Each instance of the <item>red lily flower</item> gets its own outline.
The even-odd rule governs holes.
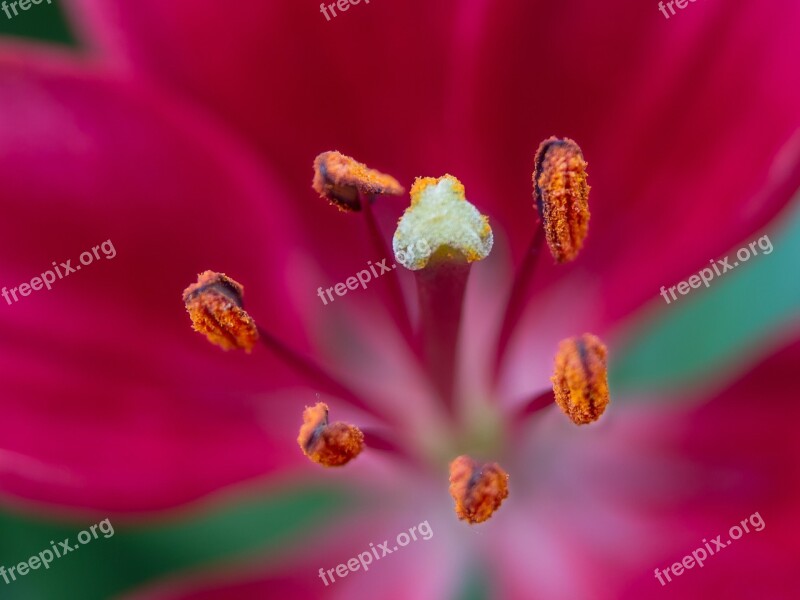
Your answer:
[[[0,488],[8,498],[124,513],[180,506],[232,485],[262,477],[275,481],[318,479],[321,473],[296,448],[300,413],[326,390],[289,367],[282,352],[223,353],[190,333],[176,295],[206,268],[223,272],[244,285],[247,310],[265,331],[320,364],[364,403],[327,396],[333,415],[368,431],[364,456],[328,476],[382,502],[368,505],[355,520],[332,524],[312,548],[291,548],[279,562],[178,585],[180,597],[322,596],[443,598],[460,588],[471,565],[481,564],[499,598],[609,598],[655,594],[651,569],[691,551],[700,538],[757,510],[789,532],[798,530],[787,499],[797,499],[798,473],[787,475],[785,457],[798,455],[788,430],[796,409],[783,401],[782,416],[751,430],[754,390],[788,381],[799,349],[792,347],[701,408],[672,409],[663,401],[645,407],[616,397],[597,426],[577,428],[556,410],[519,423],[515,416],[548,387],[558,341],[590,330],[609,343],[610,368],[631,315],[672,308],[651,303],[658,289],[761,234],[800,186],[797,41],[792,28],[800,9],[788,0],[758,7],[695,5],[668,21],[647,4],[484,2],[373,2],[329,21],[304,3],[251,2],[221,10],[220,3],[77,0],[67,5],[88,51],[82,55],[7,43],[0,54],[0,167],[4,176],[0,246],[3,284],[16,285],[109,239],[118,253],[0,310],[3,341]],[[390,278],[326,306],[315,296],[318,285],[343,281],[377,257],[372,232],[359,216],[330,210],[310,189],[312,157],[336,147],[409,185],[415,177],[453,173],[463,182],[468,200],[489,218],[496,242],[491,256],[473,266],[461,324],[454,412],[447,413],[396,323],[398,296]],[[578,140],[589,163],[592,220],[581,256],[571,265],[541,264],[495,381],[492,349],[501,331],[505,293],[538,225],[529,187],[535,147],[553,133]],[[510,474],[510,494],[479,536],[455,519],[447,490],[447,465],[461,449],[491,456]],[[780,571],[791,564],[790,536],[776,533],[770,544],[739,548],[681,588],[681,597],[699,597],[714,586],[733,586],[738,562],[769,555],[757,584],[770,581],[776,598],[793,584]],[[382,575],[359,574],[325,589],[315,574],[427,518],[436,536],[381,562]],[[406,202],[380,197],[374,206],[381,233],[388,240]],[[386,438],[387,453],[370,450],[370,433]],[[773,430],[772,452],[753,452]],[[733,429],[744,438],[737,444],[724,441]],[[747,581],[736,589],[755,598]]]

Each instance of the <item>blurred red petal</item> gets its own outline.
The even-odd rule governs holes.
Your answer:
[[[259,422],[259,395],[288,381],[265,351],[225,354],[192,331],[179,294],[206,267],[225,271],[245,283],[247,307],[268,326],[300,345],[305,341],[298,314],[286,299],[282,282],[292,275],[286,256],[292,237],[291,220],[281,213],[281,185],[234,142],[183,105],[140,85],[59,63],[7,57],[0,62],[0,169],[3,173],[4,218],[0,222],[0,254],[13,259],[2,262],[2,283],[11,288],[70,258],[75,267],[80,253],[111,239],[116,252],[42,290],[0,308],[0,330],[6,345],[0,371],[4,386],[0,435],[5,453],[1,488],[7,493],[45,501],[120,510],[154,508],[182,503],[225,485],[294,464],[297,452],[277,441],[269,419]],[[49,464],[50,471],[38,473],[19,467],[10,457]]]
[[[617,319],[651,297],[665,276],[681,277],[761,229],[789,199],[799,180],[796,149],[786,150],[793,169],[780,175],[770,172],[799,127],[800,75],[793,67],[799,44],[793,28],[800,6],[786,0],[766,6],[696,6],[667,22],[655,7],[630,0],[612,5],[508,1],[500,8],[481,2],[435,4],[418,1],[359,7],[329,22],[313,7],[282,2],[251,3],[220,15],[213,1],[135,4],[76,0],[76,19],[86,14],[104,48],[125,62],[204,103],[253,142],[280,168],[292,189],[307,191],[311,156],[337,146],[402,178],[453,172],[464,180],[471,198],[508,231],[517,250],[527,244],[534,222],[529,182],[533,153],[540,140],[554,133],[578,139],[589,161],[593,219],[583,262],[574,268],[605,272],[596,301],[608,319]],[[338,242],[352,223],[321,211],[308,193],[295,208],[321,222],[309,242],[329,255],[348,258]],[[557,63],[539,62],[559,48]],[[411,34],[427,43],[409,44]],[[303,118],[266,118],[296,114]]]

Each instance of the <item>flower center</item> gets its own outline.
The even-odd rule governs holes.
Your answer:
[[[314,387],[375,417],[383,428],[360,429],[354,425],[328,421],[328,405],[321,402],[304,410],[297,443],[309,459],[325,467],[346,465],[366,448],[390,452],[412,463],[427,455],[436,462],[444,454],[450,462],[450,489],[457,517],[473,525],[488,520],[509,494],[509,475],[495,462],[480,463],[470,456],[493,456],[514,445],[522,421],[556,403],[576,425],[597,421],[608,405],[607,350],[598,337],[588,334],[562,341],[556,352],[552,390],[538,390],[512,414],[504,415],[496,404],[483,401],[468,423],[461,423],[453,436],[443,435],[428,449],[405,448],[397,440],[414,438],[394,420],[339,380],[311,357],[303,356],[259,326],[242,308],[243,287],[225,275],[208,271],[184,291],[184,301],[195,329],[225,349],[241,348],[250,353],[257,340],[305,378]],[[464,186],[452,174],[437,178],[417,178],[410,190],[411,201],[394,232],[391,246],[399,263],[415,274],[420,317],[414,329],[397,277],[392,279],[388,306],[412,353],[420,360],[453,423],[460,420],[458,396],[470,393],[457,388],[455,378],[464,295],[473,263],[488,257],[493,245],[493,233],[487,218],[467,200]],[[526,293],[545,239],[557,264],[574,260],[583,246],[588,229],[588,192],[585,161],[579,147],[570,139],[549,138],[541,144],[535,156],[533,182],[537,221],[530,247],[519,268],[506,299],[506,310],[493,360],[496,383],[505,350],[527,300]],[[326,152],[315,158],[313,189],[342,211],[363,213],[374,246],[383,252],[389,249],[373,215],[373,203],[378,195],[401,195],[404,190],[395,179],[337,152]]]

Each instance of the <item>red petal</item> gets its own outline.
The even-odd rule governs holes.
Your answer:
[[[0,64],[0,138],[2,142],[3,218],[0,222],[0,253],[4,258],[0,282],[11,289],[69,258],[75,267],[80,253],[111,239],[117,254],[113,259],[102,258],[12,305],[0,304],[0,331],[6,344],[0,366],[3,388],[0,433],[3,449],[2,487],[5,492],[42,501],[119,510],[138,510],[179,504],[230,484],[305,460],[294,450],[295,424],[287,431],[275,424],[301,409],[303,397],[263,414],[264,394],[285,380],[265,352],[224,354],[192,331],[180,297],[182,289],[207,267],[226,271],[244,283],[247,308],[266,325],[292,335],[295,346],[303,341],[302,330],[281,283],[291,275],[285,249],[291,246],[291,221],[280,213],[280,201],[268,208],[265,197],[282,197],[281,186],[230,139],[181,104],[141,86],[58,64],[5,58]]]

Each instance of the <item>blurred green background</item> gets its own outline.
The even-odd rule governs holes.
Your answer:
[[[45,0],[42,4],[32,5],[27,11],[17,10],[19,14],[15,17],[11,11],[12,19],[8,18],[4,12],[0,11],[0,35],[6,36],[11,35],[19,37],[32,38],[62,45],[75,45],[75,39],[65,19],[59,0],[52,0],[52,4],[47,4]]]
[[[161,514],[151,522],[139,516],[135,522],[110,516],[115,535],[105,538],[102,534],[85,545],[76,544],[77,534],[107,517],[101,516],[55,519],[6,508],[0,509],[0,564],[8,568],[28,559],[66,539],[77,549],[54,560],[47,570],[40,568],[7,583],[0,578],[0,597],[16,600],[47,600],[57,598],[106,599],[144,582],[153,581],[170,574],[211,565],[223,569],[227,563],[286,550],[294,544],[301,544],[329,519],[355,503],[345,492],[336,489],[302,488],[289,490],[250,490],[233,498],[214,502],[204,507]]]

